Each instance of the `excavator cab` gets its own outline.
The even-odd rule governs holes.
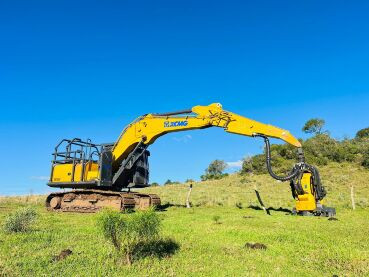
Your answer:
[[[53,155],[53,157],[50,178],[48,185],[52,187],[75,188],[88,188],[95,187],[99,184],[100,178],[100,169],[99,165],[100,155],[99,145],[93,144],[90,140],[84,141],[75,137],[73,140],[64,139],[59,142],[55,148]]]
[[[139,147],[126,159],[121,164],[116,170],[112,166],[112,153],[111,149],[114,144],[103,144],[101,145],[92,143],[91,140],[83,141],[77,138],[71,140],[64,139],[56,146],[53,155],[49,186],[52,187],[83,189],[101,189],[101,188],[120,191],[124,188],[140,188],[148,186],[149,176],[149,166],[148,159],[150,152],[145,149],[138,150]]]
[[[144,148],[137,146],[130,156],[123,160],[119,167],[114,169],[112,165],[112,148],[113,144],[94,144],[90,140],[84,141],[75,137],[73,140],[64,139],[56,146],[53,156],[50,179],[47,186],[53,187],[78,189],[73,191],[52,193],[47,197],[46,206],[50,211],[95,212],[104,207],[108,207],[119,211],[134,208],[141,209],[145,209],[151,206],[156,206],[161,204],[160,199],[157,195],[134,193],[129,191],[132,188],[144,187],[148,186],[148,157],[150,153]],[[128,192],[123,192],[122,188],[126,188]]]

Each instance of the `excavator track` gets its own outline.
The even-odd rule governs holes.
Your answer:
[[[46,207],[49,211],[62,212],[94,213],[99,211],[103,208],[110,208],[114,210],[121,211],[132,209],[139,209],[141,210],[146,209],[152,206],[158,206],[161,204],[160,197],[154,194],[144,194],[132,192],[120,192],[90,189],[88,190],[74,190],[66,192],[61,192],[51,193],[46,200]]]

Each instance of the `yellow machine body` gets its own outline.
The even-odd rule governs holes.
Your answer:
[[[216,127],[220,127],[229,133],[247,136],[259,136],[277,138],[286,142],[302,151],[300,141],[286,130],[267,124],[262,123],[222,109],[222,104],[214,103],[206,106],[195,106],[188,110],[182,111],[158,114],[147,114],[140,117],[127,126],[121,133],[118,139],[113,143],[100,145],[91,143],[91,141],[84,142],[77,138],[70,140],[63,139],[55,149],[50,179],[48,185],[52,187],[69,188],[96,189],[120,191],[125,188],[137,188],[149,186],[149,178],[148,157],[150,153],[146,149],[160,137],[168,133]],[[295,193],[297,212],[313,212],[317,210],[322,210],[318,198],[323,199],[314,190],[311,174],[307,172],[301,176],[300,182],[303,192],[299,186],[299,194]],[[62,143],[66,143],[66,151],[61,153],[58,149]],[[276,175],[272,174],[269,167],[271,176],[277,179]],[[270,165],[270,156],[267,161]]]
[[[315,197],[313,193],[313,190],[311,182],[311,173],[304,173],[302,176],[301,180],[301,184],[303,191],[304,189],[304,194],[298,195],[297,194],[296,205],[296,209],[298,212],[307,211],[315,211],[316,209],[316,204]]]
[[[304,192],[304,194],[298,195],[297,194],[296,205],[296,211],[299,212],[309,211],[310,212],[317,210],[317,206],[313,188],[312,183],[312,177],[311,173],[304,173],[301,179],[301,185]]]
[[[53,169],[52,178],[51,182],[58,183],[58,182],[62,183],[73,182],[83,182],[95,180],[98,180],[99,174],[99,168],[97,162],[87,162],[84,167],[83,174],[82,171],[82,163],[72,164],[60,164],[54,165]]]

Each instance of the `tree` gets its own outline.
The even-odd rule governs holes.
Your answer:
[[[164,185],[179,184],[179,182],[177,181],[171,181],[169,178],[164,184]]]
[[[223,160],[215,160],[211,162],[206,170],[206,174],[217,176],[215,175],[221,175],[225,169],[226,169],[227,165]]]
[[[205,175],[201,175],[201,179],[203,180],[214,179],[219,179],[229,174],[223,174],[223,171],[227,168],[227,164],[222,160],[215,160],[211,162],[208,167],[205,171]]]
[[[356,134],[356,138],[359,139],[365,138],[369,138],[369,127],[367,128],[366,128],[359,130]]]
[[[164,185],[168,185],[173,183],[169,178],[164,184]]]
[[[308,133],[317,134],[321,134],[322,132],[322,128],[323,128],[325,124],[325,120],[324,119],[314,118],[309,120],[305,123],[305,124],[302,129],[303,132]]]

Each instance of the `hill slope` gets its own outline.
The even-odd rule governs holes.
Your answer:
[[[272,215],[268,216],[262,211],[247,207],[258,204],[253,189],[257,185],[266,206],[289,208],[293,207],[288,184],[277,182],[266,175],[242,176],[236,174],[220,180],[195,183],[191,200],[195,207],[188,209],[183,207],[188,189],[188,184],[171,185],[146,189],[146,191],[160,194],[164,203],[172,204],[163,211],[159,211],[163,224],[162,234],[172,239],[179,249],[175,250],[165,246],[161,251],[171,253],[170,257],[163,258],[155,255],[135,261],[132,267],[124,266],[123,260],[103,238],[96,226],[97,214],[50,213],[45,211],[43,204],[45,196],[0,198],[0,223],[8,213],[22,206],[33,205],[40,214],[38,222],[31,233],[6,234],[0,231],[0,276],[166,276],[295,276],[369,276],[369,253],[368,249],[369,225],[368,221],[369,171],[347,164],[332,164],[321,169],[322,177],[328,191],[327,204],[336,207],[338,221],[330,221],[326,218],[289,216],[282,212],[272,211]],[[358,208],[354,211],[350,210],[349,185],[355,185]],[[53,262],[53,257],[65,249],[71,249],[73,254],[62,260]],[[244,246],[249,242],[266,244],[267,250],[248,249]],[[242,210],[234,205],[242,202]]]
[[[259,205],[254,190],[255,186],[259,191],[265,205],[277,208],[281,207],[286,208],[291,208],[295,205],[291,195],[289,183],[276,181],[267,174],[255,175],[248,174],[246,175],[233,174],[220,180],[213,180],[193,183],[193,190],[191,196],[191,201],[194,206],[234,206],[240,202],[244,208],[251,205]],[[321,175],[322,181],[327,190],[327,196],[325,200],[326,205],[338,208],[338,210],[351,207],[350,187],[354,186],[357,207],[365,208],[369,207],[369,170],[359,166],[349,163],[330,163],[329,165],[319,168]],[[189,184],[175,184],[159,187],[153,187],[145,189],[146,192],[155,193],[161,196],[163,203],[169,203],[175,205],[184,205],[188,189]]]

